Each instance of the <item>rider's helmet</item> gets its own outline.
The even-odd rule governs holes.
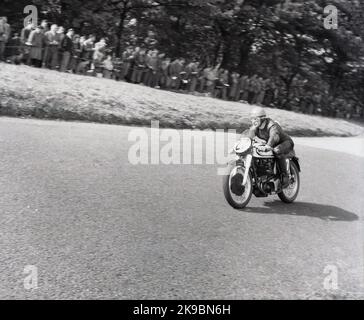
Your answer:
[[[261,125],[264,120],[267,116],[265,109],[261,107],[254,107],[250,113],[250,118],[253,124],[253,125],[257,126]]]
[[[265,109],[261,107],[255,107],[255,109],[254,107],[250,113],[250,117],[251,119],[256,118],[266,118],[267,116]]]

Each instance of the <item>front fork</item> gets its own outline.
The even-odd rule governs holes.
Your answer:
[[[245,163],[245,169],[243,181],[243,186],[245,186],[248,180],[253,157],[251,154],[249,154],[246,156]]]

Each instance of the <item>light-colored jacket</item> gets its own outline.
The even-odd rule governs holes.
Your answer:
[[[1,23],[0,21],[0,41],[3,42],[8,42],[9,38],[10,40],[11,30],[10,25],[2,21]]]

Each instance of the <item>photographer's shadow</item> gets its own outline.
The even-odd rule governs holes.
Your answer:
[[[286,204],[277,200],[272,202],[265,202],[263,207],[246,207],[243,211],[247,212],[263,214],[276,214],[283,215],[304,216],[318,218],[325,220],[334,221],[355,221],[359,220],[359,216],[354,213],[335,206],[319,204],[303,202],[296,202],[292,204]]]

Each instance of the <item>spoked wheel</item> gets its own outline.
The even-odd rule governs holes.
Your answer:
[[[299,171],[295,163],[291,162],[290,166],[291,174],[290,184],[287,188],[283,189],[281,193],[278,194],[279,197],[283,202],[288,203],[293,203],[296,199],[298,195],[300,188],[300,178]]]
[[[250,173],[249,174],[247,182],[244,188],[242,184],[242,177],[244,177],[245,169],[242,167],[232,167],[230,171],[229,170],[229,175],[224,176],[223,181],[223,187],[224,195],[227,201],[233,208],[237,209],[241,209],[245,208],[250,201],[252,196],[253,186],[252,179]]]

